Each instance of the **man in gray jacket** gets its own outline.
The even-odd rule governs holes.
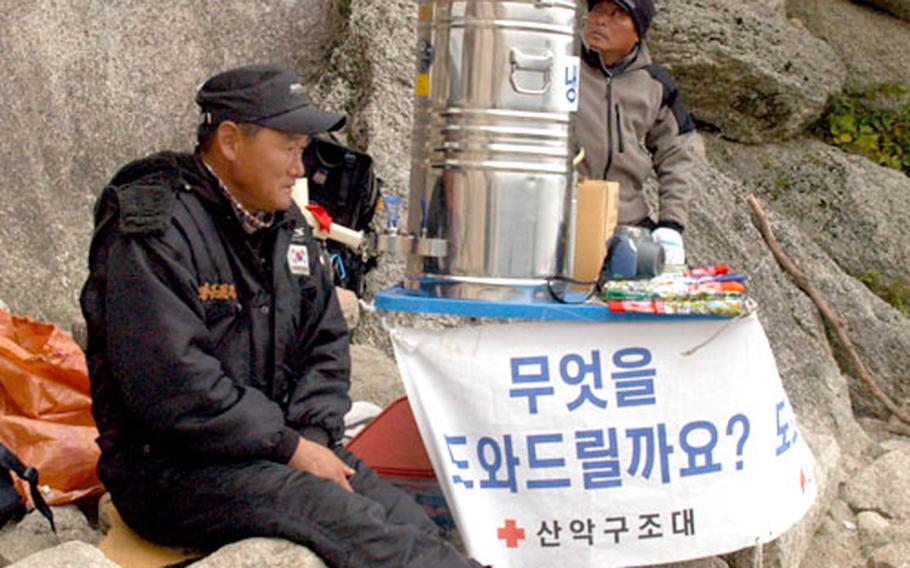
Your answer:
[[[656,11],[652,0],[588,0],[588,13],[584,33],[579,110],[576,128],[576,145],[585,150],[585,159],[579,167],[579,175],[591,179],[604,179],[620,183],[619,224],[639,225],[654,230],[654,236],[666,248],[668,264],[684,264],[682,233],[687,222],[693,159],[693,122],[668,71],[653,63],[643,40]],[[650,216],[642,188],[652,169],[657,175],[659,200],[656,220]]]

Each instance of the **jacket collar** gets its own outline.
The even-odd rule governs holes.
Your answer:
[[[183,172],[184,178],[187,183],[201,200],[209,205],[217,208],[222,211],[229,211],[243,228],[243,221],[231,203],[230,198],[222,187],[221,182],[210,168],[204,162],[201,155],[197,153],[192,156],[193,161],[192,166]],[[267,227],[259,229],[265,231],[284,225],[287,220],[287,215],[280,211],[275,213],[272,223]]]
[[[649,51],[646,44],[642,41],[639,42],[627,58],[619,64],[611,67],[604,62],[599,51],[588,46],[582,37],[582,60],[591,67],[600,71],[607,77],[613,77],[628,72],[637,70],[645,67],[651,63],[651,59]]]
[[[164,151],[132,162],[120,169],[111,180],[110,185],[117,186],[126,185],[140,181],[169,187],[176,191],[192,191],[207,208],[218,213],[227,214],[236,218],[236,214],[233,209],[228,198],[220,188],[219,181],[206,167],[200,155],[170,152]],[[272,229],[285,225],[290,220],[293,227],[295,218],[300,216],[298,211],[296,215],[277,211]]]

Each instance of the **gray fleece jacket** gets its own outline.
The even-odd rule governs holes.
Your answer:
[[[578,115],[575,130],[576,151],[584,147],[586,159],[579,165],[578,173],[585,178],[615,181],[621,185],[619,215],[619,223],[667,226],[681,231],[687,223],[693,161],[694,124],[668,71],[652,63],[647,47],[641,42],[638,56],[622,70],[615,73],[604,65],[599,53],[584,46]],[[649,220],[649,211],[641,187],[653,169],[659,182],[659,202],[656,220]]]

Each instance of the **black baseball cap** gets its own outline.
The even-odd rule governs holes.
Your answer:
[[[345,115],[320,109],[312,105],[294,71],[279,65],[269,64],[259,64],[240,67],[223,72],[208,79],[199,90],[195,99],[201,110],[204,124],[216,125],[226,120],[241,123],[249,123],[295,134],[313,134],[337,130],[343,127],[346,121]]]

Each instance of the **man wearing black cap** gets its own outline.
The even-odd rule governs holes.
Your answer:
[[[98,471],[123,519],[142,536],[164,544],[211,547],[253,536],[281,537],[309,546],[332,567],[478,567],[439,538],[435,526],[411,499],[385,482],[339,444],[349,403],[349,337],[328,271],[319,260],[310,229],[291,197],[292,186],[304,173],[301,155],[310,135],[343,127],[345,117],[311,106],[294,72],[272,64],[236,68],[212,77],[200,88],[196,100],[202,111],[196,154],[159,153],[122,167],[102,193],[96,207],[89,276],[80,299],[89,330],[88,359],[101,456]]]
[[[584,30],[579,108],[576,127],[576,145],[585,150],[585,159],[579,168],[580,175],[592,179],[604,179],[620,183],[619,223],[655,228],[654,235],[666,250],[668,264],[684,264],[682,233],[687,222],[693,157],[692,147],[694,126],[670,74],[662,67],[653,64],[644,39],[656,11],[653,0],[588,0],[588,12]],[[659,203],[656,220],[651,218],[642,187],[653,170],[657,174]]]

